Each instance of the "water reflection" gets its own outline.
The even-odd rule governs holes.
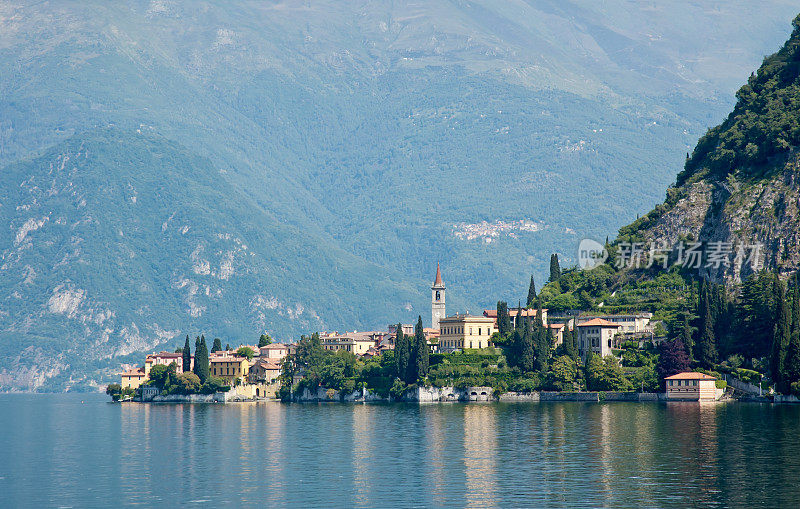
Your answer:
[[[750,404],[671,404],[584,403],[436,405],[285,405],[274,403],[215,405],[110,405],[101,396],[85,405],[75,396],[4,396],[0,396],[0,484],[2,507],[32,506],[211,505],[290,507],[497,507],[676,506],[795,507],[800,496],[800,408]]]
[[[464,463],[466,483],[466,503],[468,507],[491,507],[496,506],[496,491],[497,464],[496,453],[497,444],[496,421],[497,415],[494,407],[487,404],[469,404],[464,406],[463,416],[464,444]]]

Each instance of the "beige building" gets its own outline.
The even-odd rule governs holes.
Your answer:
[[[183,364],[183,353],[161,351],[163,352],[148,354],[146,357],[144,371],[146,376],[149,376],[150,369],[155,365],[161,364],[162,365],[168,365],[175,361],[177,367],[176,372],[179,374],[184,371]],[[191,370],[193,366],[190,366],[187,371]],[[192,358],[192,365],[193,363],[193,356]]]
[[[583,323],[579,323],[574,329],[576,331],[576,342],[579,354],[584,361],[590,351],[602,357],[611,355],[614,335],[618,332],[620,325],[605,320],[601,318],[595,318],[591,320]]]
[[[134,368],[121,373],[121,386],[123,389],[127,388],[136,389],[148,378],[143,368]]]
[[[561,323],[554,323],[552,324],[548,324],[547,326],[550,330],[554,339],[554,347],[560,346],[563,342],[563,336],[565,324]]]
[[[715,401],[721,397],[723,390],[716,388],[716,378],[707,374],[695,372],[684,372],[665,378],[666,386],[666,396],[668,400],[689,401]]]
[[[237,383],[244,383],[249,372],[250,362],[246,357],[239,357],[231,355],[227,356],[217,356],[210,359],[210,375],[216,377],[222,378],[227,384],[233,386]]]
[[[278,343],[273,343],[259,348],[259,357],[269,359],[276,361],[279,361],[291,353],[291,348],[289,345]]]
[[[529,309],[523,308],[522,309],[515,307],[513,308],[509,308],[508,311],[513,326],[516,327],[516,322],[518,315],[532,320],[536,317],[538,310],[534,308]],[[495,309],[488,309],[483,311],[483,316],[493,318],[495,321],[495,326],[496,328],[497,310]],[[548,309],[542,309],[542,318],[543,324],[548,324]]]
[[[279,362],[273,359],[264,358],[260,358],[255,360],[254,364],[249,368],[248,379],[249,383],[262,383],[271,384],[275,382],[281,373],[281,368]]]
[[[372,347],[376,346],[376,338],[382,337],[382,333],[371,332],[356,332],[341,334],[336,333],[326,334],[321,334],[320,337],[323,349],[331,351],[337,351],[342,350],[350,352],[356,355],[363,355]]]
[[[483,316],[457,314],[440,320],[440,330],[438,342],[440,352],[451,352],[455,350],[487,348],[493,346],[490,339],[492,335],[496,330],[494,318]]]
[[[582,315],[576,318],[577,325],[597,319],[601,319],[619,325],[618,332],[628,334],[640,333],[649,331],[649,324],[652,317],[652,313],[646,312],[641,313],[629,314],[599,315]]]

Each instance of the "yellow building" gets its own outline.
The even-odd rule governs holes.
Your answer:
[[[147,378],[144,369],[140,368],[134,368],[122,373],[121,376],[121,386],[123,389],[128,388],[135,389],[139,387]]]
[[[440,319],[440,331],[438,340],[439,350],[443,352],[451,352],[455,350],[487,348],[493,346],[490,340],[492,335],[496,330],[493,317],[459,314]]]
[[[354,332],[342,334],[325,334],[320,337],[323,349],[333,351],[345,350],[356,355],[362,355],[366,354],[368,350],[376,345],[376,337],[379,333],[371,332]]]
[[[240,384],[244,383],[249,372],[250,362],[246,357],[226,356],[221,356],[210,359],[210,375],[216,377],[222,378],[228,385],[235,386],[237,379]]]

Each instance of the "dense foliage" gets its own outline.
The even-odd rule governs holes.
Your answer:
[[[772,157],[788,154],[800,144],[800,14],[792,22],[794,29],[789,39],[778,52],[766,58],[761,66],[738,91],[736,106],[725,121],[712,129],[700,139],[691,157],[687,158],[684,171],[677,177],[678,186],[707,170],[717,178],[723,178],[732,171],[741,170],[745,175],[760,176],[762,171],[771,166],[766,164]]]

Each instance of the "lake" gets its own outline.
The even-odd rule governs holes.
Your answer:
[[[111,507],[119,505],[309,507],[670,507],[699,506],[796,507],[800,498],[800,406],[772,406],[763,404],[615,403],[336,404],[284,404],[273,402],[223,404],[109,404],[105,396],[85,394],[51,395],[6,395],[0,395],[0,507]]]

